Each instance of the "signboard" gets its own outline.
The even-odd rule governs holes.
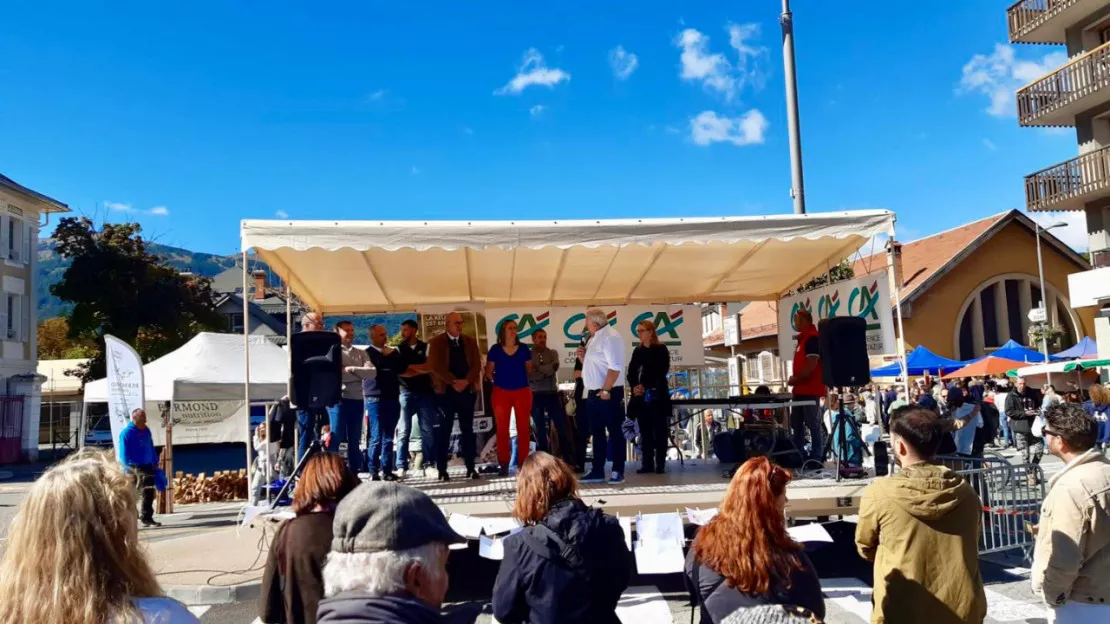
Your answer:
[[[222,401],[199,400],[195,401],[175,401],[169,413],[173,419],[173,447],[179,447],[183,445],[236,442],[240,443],[245,442],[246,432],[243,425],[245,420],[244,401],[240,400]],[[163,446],[165,442],[165,430],[164,423],[157,427],[153,419],[150,428],[155,446]],[[166,402],[147,402],[145,408],[149,415],[162,414]]]
[[[1028,318],[1031,323],[1037,324],[1046,322],[1046,310],[1042,307],[1029,309]]]
[[[722,318],[724,346],[738,346],[741,342],[741,332],[740,319],[738,314],[730,314]]]
[[[797,329],[793,324],[794,312],[800,308],[809,310],[816,324],[822,319],[840,316],[857,316],[867,320],[866,340],[868,355],[879,356],[896,352],[896,345],[889,282],[885,271],[838,282],[821,288],[781,299],[778,303],[778,345],[780,357],[788,361],[794,350]]]
[[[646,320],[652,322],[661,341],[670,351],[672,368],[704,365],[704,350],[701,333],[699,305],[662,305],[658,306],[603,306],[610,324],[625,340],[627,358],[639,343],[635,329],[639,323]],[[555,307],[487,309],[487,338],[490,344],[495,344],[498,329],[503,322],[510,320],[517,322],[520,341],[531,346],[534,333],[543,329],[547,335],[547,346],[560,354],[559,381],[566,381],[572,378],[577,349],[585,336],[585,308]]]
[[[728,360],[728,368],[729,384],[730,388],[729,392],[730,396],[737,396],[740,394],[741,378],[741,368],[739,358],[735,357],[730,357]]]
[[[108,404],[110,424],[113,445],[119,454],[119,440],[123,429],[129,421],[133,410],[144,406],[145,387],[143,369],[141,359],[135,350],[125,342],[110,335],[104,335],[105,340],[108,390]],[[148,414],[159,412],[147,410]]]

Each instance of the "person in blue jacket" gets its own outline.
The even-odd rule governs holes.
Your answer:
[[[132,474],[141,493],[141,510],[140,521],[144,527],[162,526],[153,519],[154,512],[155,478],[158,460],[153,441],[151,432],[147,426],[147,417],[144,409],[138,408],[131,412],[131,420],[120,434],[119,445],[121,462],[127,471]]]

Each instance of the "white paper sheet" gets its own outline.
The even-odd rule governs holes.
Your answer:
[[[448,521],[449,525],[459,534],[469,539],[476,539],[480,537],[483,527],[482,519],[469,516],[464,514],[452,513]]]
[[[637,532],[640,540],[651,540],[674,541],[681,545],[684,540],[684,536],[681,518],[678,513],[663,513],[659,514],[641,514],[636,518]]]
[[[504,547],[502,539],[485,536],[479,537],[479,555],[485,558],[499,561],[504,558]]]
[[[665,598],[656,586],[634,586],[626,589],[619,601],[616,608],[616,614],[622,624],[674,624],[674,620],[669,606]]]
[[[630,552],[633,550],[632,538],[632,519],[630,518],[618,517],[618,520],[624,534],[626,545]]]
[[[707,510],[693,509],[687,507],[685,511],[688,521],[693,524],[700,526],[705,526],[714,517],[719,513],[718,508],[706,509]]]
[[[684,537],[681,518],[678,513],[638,515],[636,523],[638,539],[635,546],[635,555],[639,574],[660,574],[679,573],[683,571],[684,563],[683,549]]]
[[[822,524],[813,524],[801,525],[787,528],[788,533],[797,543],[816,542],[827,542],[832,543],[834,540]]]
[[[485,534],[491,536],[508,532],[514,528],[519,529],[521,524],[515,518],[509,517],[495,517],[493,518],[482,518],[481,520]]]

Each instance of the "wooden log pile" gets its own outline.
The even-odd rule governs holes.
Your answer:
[[[173,481],[174,503],[184,504],[228,501],[247,498],[249,486],[246,470],[241,469],[237,471],[223,471],[214,473],[209,477],[205,472],[195,475],[176,472]]]

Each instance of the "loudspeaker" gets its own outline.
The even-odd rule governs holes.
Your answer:
[[[874,467],[876,476],[886,476],[889,471],[889,461],[888,446],[886,442],[880,440],[876,442],[873,447]]]
[[[292,393],[291,400],[298,408],[314,410],[332,406],[338,404],[341,394],[342,356],[338,333],[322,331],[293,333],[290,347],[291,359]]]
[[[827,387],[857,387],[870,382],[870,363],[868,358],[866,340],[866,320],[858,317],[831,317],[820,321],[818,327],[823,380]]]

